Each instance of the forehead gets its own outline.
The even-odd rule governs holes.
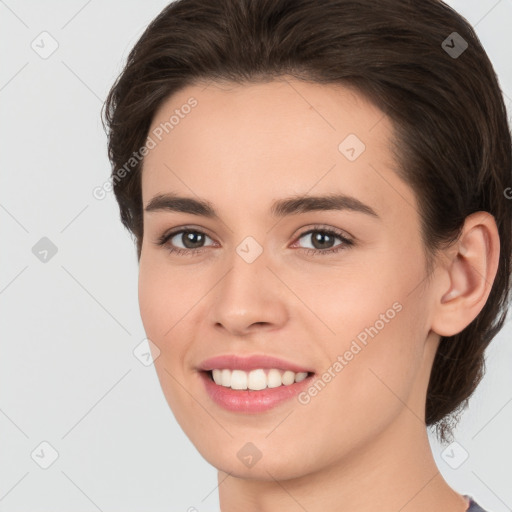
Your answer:
[[[372,205],[384,215],[389,212],[400,198],[414,204],[413,192],[398,177],[393,170],[395,166],[389,146],[392,130],[391,122],[380,110],[355,91],[338,85],[315,84],[287,78],[270,82],[240,85],[228,82],[212,82],[186,87],[168,98],[156,112],[148,133],[155,145],[144,159],[142,182],[144,205],[154,194],[170,191],[194,195],[221,203],[229,199],[231,205],[238,202],[240,207],[255,208],[285,195],[336,192],[351,194]]]

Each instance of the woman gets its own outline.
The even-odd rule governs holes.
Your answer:
[[[123,223],[135,236],[139,266],[139,301],[142,320],[151,345],[160,383],[176,419],[203,457],[219,470],[219,498],[222,512],[282,510],[335,510],[357,512],[376,510],[474,512],[483,510],[470,495],[457,494],[441,476],[431,453],[426,427],[435,426],[442,441],[449,440],[454,415],[462,410],[483,375],[483,352],[504,323],[508,306],[511,247],[511,140],[503,101],[493,67],[469,23],[441,1],[372,0],[180,0],[167,6],[140,37],[105,103],[113,184]]]

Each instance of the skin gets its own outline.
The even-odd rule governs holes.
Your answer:
[[[474,319],[485,305],[499,262],[499,238],[493,216],[481,211],[467,218],[460,241],[440,254],[432,279],[427,281],[417,202],[411,188],[398,178],[388,143],[392,135],[391,121],[360,95],[340,86],[303,83],[288,76],[271,82],[246,85],[212,83],[189,86],[167,99],[154,117],[150,132],[194,96],[198,103],[145,157],[142,179],[143,206],[157,194],[168,192],[211,201],[221,220],[170,211],[144,212],[144,229],[139,278],[139,301],[142,320],[148,337],[161,351],[154,364],[166,399],[181,427],[205,459],[219,470],[219,498],[222,511],[338,511],[463,512],[469,504],[445,482],[433,459],[424,420],[425,401],[429,375],[440,337],[458,333]],[[353,359],[305,406],[293,399],[259,415],[225,411],[208,398],[196,367],[205,358],[228,353],[273,355],[313,369],[320,376],[366,327],[374,324],[396,301],[403,307]],[[269,212],[271,201],[295,194],[316,195],[335,192],[351,194],[372,207],[381,219],[348,210],[307,212],[276,220]],[[156,242],[164,232],[185,225],[206,233],[202,252],[193,256],[172,254]],[[312,235],[301,236],[315,225],[340,230],[356,243],[332,255],[308,255],[306,248],[315,248]],[[365,151],[352,163],[338,149],[339,143],[352,132],[367,145]],[[262,254],[249,264],[235,250],[250,235],[264,248]],[[254,467],[246,467],[236,454],[249,441],[263,454]],[[175,246],[186,250],[181,234],[172,239]],[[336,238],[323,250],[344,244]]]

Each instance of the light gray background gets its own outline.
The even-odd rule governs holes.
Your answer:
[[[218,511],[216,471],[204,461],[180,429],[166,403],[153,367],[143,365],[132,353],[145,337],[138,311],[136,258],[131,239],[118,220],[118,208],[111,193],[103,200],[94,199],[92,189],[108,180],[110,169],[106,153],[106,138],[100,122],[100,107],[128,53],[149,22],[162,10],[167,1],[78,0],[65,2],[0,1],[1,66],[0,70],[1,142],[0,224],[2,229],[0,263],[1,348],[0,375],[0,511],[185,511],[194,506],[199,511]],[[470,494],[492,512],[511,511],[512,410],[511,325],[509,321],[487,352],[488,372],[456,431],[456,440],[470,456],[456,469],[465,455],[457,445],[441,456],[445,447],[430,438],[441,473],[458,492]],[[474,25],[498,73],[508,108],[512,113],[512,0],[450,0],[450,4]],[[43,30],[49,32],[60,46],[45,60],[30,46]],[[42,237],[50,238],[58,252],[44,264],[31,251]],[[39,443],[48,442],[59,454],[48,470],[38,465],[50,461],[50,449]]]

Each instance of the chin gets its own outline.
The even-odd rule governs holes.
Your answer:
[[[213,439],[210,444],[204,439],[204,432],[202,439],[196,443],[194,439],[190,439],[198,451],[207,462],[218,470],[237,478],[266,481],[283,480],[298,478],[315,469],[313,466],[309,468],[304,458],[303,443],[296,447],[289,450],[293,455],[289,456],[282,446],[274,446],[267,440],[265,445],[264,433],[260,443],[256,439],[254,443],[236,438],[226,439],[223,443]]]

